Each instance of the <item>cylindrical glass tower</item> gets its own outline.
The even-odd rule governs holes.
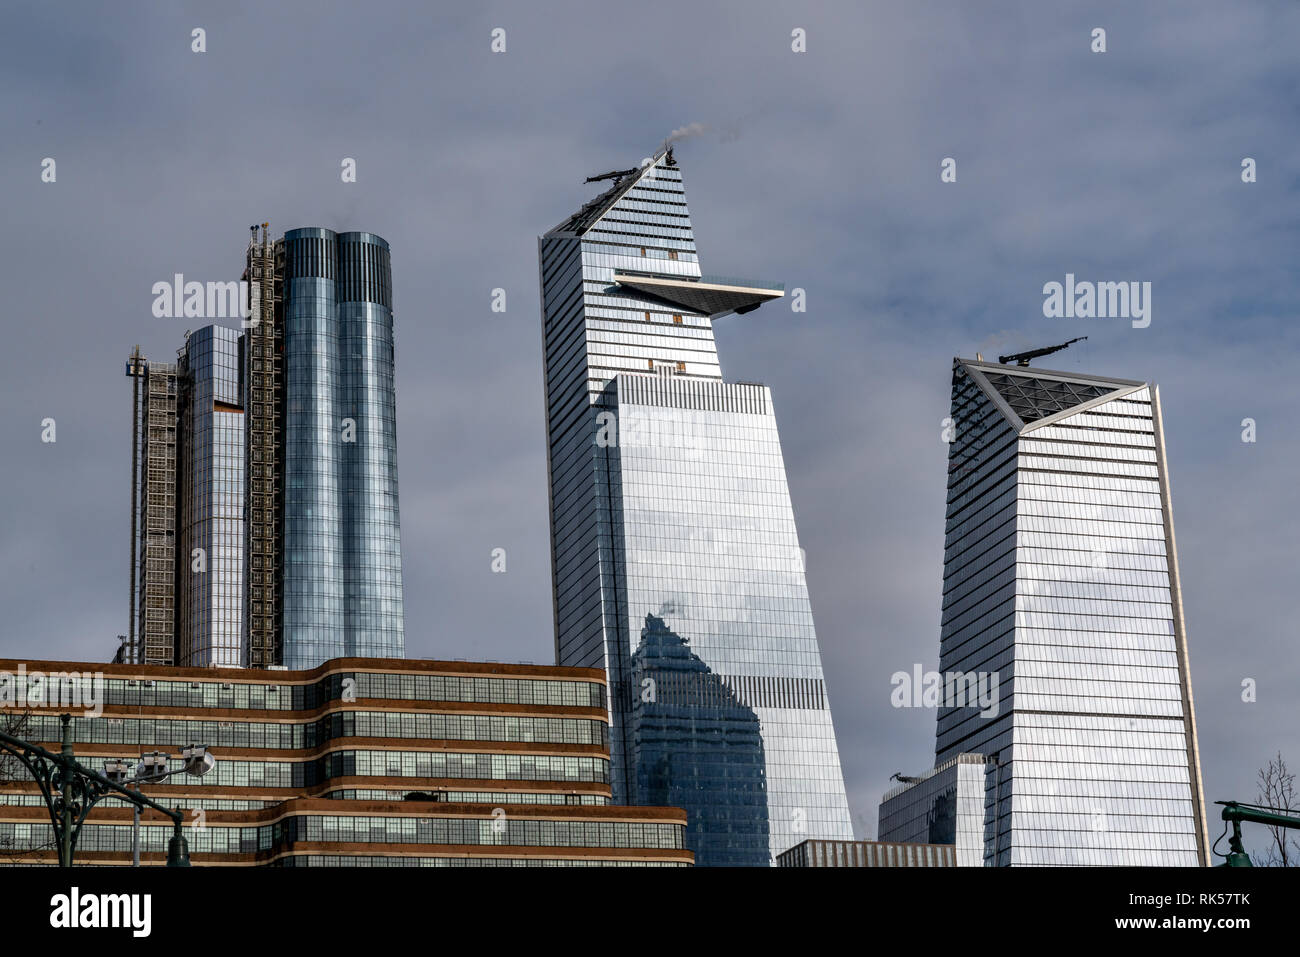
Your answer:
[[[343,444],[344,610],[348,656],[404,657],[402,571],[400,545],[390,250],[386,240],[367,232],[349,232],[338,235],[340,348],[340,402],[343,413],[355,422],[353,441]]]
[[[283,663],[290,669],[309,668],[336,656],[404,656],[399,520],[397,498],[396,433],[389,246],[382,238],[366,232],[336,233],[320,227],[286,232],[283,297],[285,334],[284,473]]]

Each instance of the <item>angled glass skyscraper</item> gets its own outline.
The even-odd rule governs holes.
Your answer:
[[[964,754],[986,757],[984,863],[998,865],[1205,865],[1209,854],[1159,394],[1149,383],[957,359],[953,371],[940,670],[945,674],[997,673],[1000,677],[997,714],[982,715],[978,707],[941,706],[938,717],[936,766]],[[896,839],[882,828],[916,797],[908,787],[891,793],[881,810],[882,839]]]
[[[765,386],[723,381],[712,330],[713,320],[784,296],[780,285],[702,275],[679,168],[669,148],[636,168],[603,175],[612,186],[539,240],[557,663],[605,667],[611,688],[612,783],[615,803],[649,804],[666,798],[689,812],[688,841],[700,864],[770,864],[777,854],[807,838],[852,839],[852,829],[770,392]]]

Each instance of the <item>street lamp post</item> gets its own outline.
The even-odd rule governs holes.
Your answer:
[[[52,753],[32,743],[0,732],[0,751],[15,756],[26,768],[36,781],[48,809],[56,840],[60,866],[72,866],[75,847],[83,824],[91,809],[102,799],[111,796],[127,800],[138,808],[149,807],[173,819],[173,834],[169,842],[167,866],[189,866],[188,846],[183,834],[184,814],[178,809],[168,809],[114,781],[83,766],[75,760],[71,743],[70,714],[61,714],[62,746],[59,754]],[[211,769],[215,760],[203,748],[190,748],[182,755],[186,760],[185,772],[202,774]]]
[[[104,775],[110,780],[125,787],[131,787],[128,779],[130,771],[130,764],[123,760],[106,761],[104,767]],[[139,828],[140,824],[140,805],[132,802],[133,816],[132,845],[132,867],[138,867],[140,858]],[[138,783],[134,789],[139,792]]]
[[[182,751],[183,767],[168,771],[169,756],[166,752],[158,751],[148,752],[142,755],[134,777],[128,777],[129,765],[127,761],[117,760],[105,762],[105,777],[124,788],[134,788],[135,793],[140,795],[143,784],[159,782],[172,775],[182,772],[199,778],[215,767],[215,758],[203,747],[192,745]],[[140,847],[140,804],[134,803],[132,848],[134,866],[139,867]]]

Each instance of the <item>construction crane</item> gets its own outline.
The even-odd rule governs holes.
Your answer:
[[[641,167],[624,170],[616,170],[589,177],[584,181],[584,185],[589,183],[612,179],[616,180],[615,185],[624,178],[641,172],[652,160],[646,159]],[[673,148],[665,143],[663,155],[665,166],[672,167],[676,165],[673,154]]]
[[[584,185],[588,183],[597,182],[608,179],[620,179],[634,174],[640,172],[640,169],[628,169],[630,170],[613,171],[589,177],[584,181]]]
[[[998,357],[998,363],[1003,364],[1015,361],[1018,366],[1028,367],[1031,359],[1049,355],[1062,350],[1076,342],[1086,340],[1087,336],[1075,338],[1061,344],[1010,355]]]
[[[1221,818],[1232,825],[1232,835],[1229,839],[1229,852],[1223,855],[1225,867],[1252,867],[1253,863],[1242,845],[1240,824],[1244,821],[1260,823],[1275,827],[1300,829],[1300,818],[1280,813],[1276,809],[1230,801],[1215,802],[1223,806]]]

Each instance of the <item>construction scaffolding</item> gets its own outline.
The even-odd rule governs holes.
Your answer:
[[[127,361],[126,374],[133,379],[133,440],[132,617],[132,630],[128,638],[128,654],[135,663],[169,665],[175,662],[176,497],[177,443],[177,365],[151,362],[141,355],[137,346]]]
[[[131,420],[132,435],[131,452],[130,523],[130,545],[129,560],[130,578],[128,631],[123,637],[123,645],[116,650],[115,662],[137,663],[136,598],[139,530],[138,517],[140,475],[140,461],[139,454],[141,434],[140,385],[145,373],[145,360],[137,343],[126,363],[125,374],[133,380]]]
[[[282,663],[282,640],[283,440],[282,402],[284,396],[282,290],[284,270],[283,240],[271,242],[267,223],[252,228],[242,280],[248,283],[250,302],[245,354],[246,489],[245,616],[249,667],[264,668]]]

